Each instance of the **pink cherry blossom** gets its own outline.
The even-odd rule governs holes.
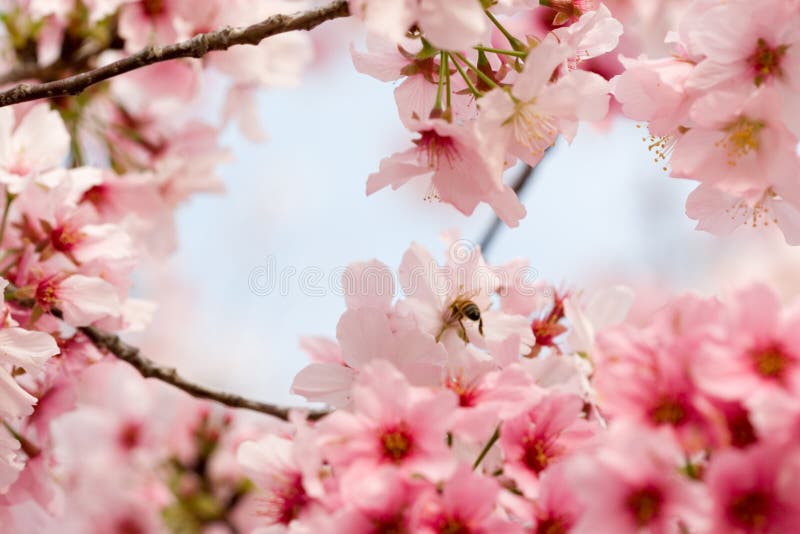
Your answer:
[[[721,451],[712,458],[706,477],[709,492],[713,501],[713,527],[708,531],[713,533],[734,532],[791,532],[800,528],[800,502],[797,497],[797,448],[787,450],[768,444],[741,451],[735,450]]]
[[[400,42],[412,26],[417,26],[434,46],[450,50],[466,49],[479,42],[487,29],[488,21],[484,15],[480,2],[473,0],[424,0],[416,2],[405,0],[398,1],[374,0],[350,0],[350,11],[357,17],[363,20],[370,31],[396,42]]]
[[[420,136],[413,141],[416,146],[385,159],[381,163],[379,171],[370,175],[367,184],[367,195],[389,186],[396,190],[414,177],[421,176],[430,179],[431,187],[427,197],[450,204],[466,215],[470,215],[481,201],[488,203],[508,226],[517,226],[525,211],[511,188],[502,182],[504,163],[501,155],[487,154],[486,147],[487,140],[474,123],[452,124],[442,119],[411,120],[410,126]]]
[[[706,527],[705,519],[709,507],[701,485],[678,474],[682,459],[680,449],[667,432],[646,432],[642,428],[625,425],[617,425],[603,437],[604,444],[599,446],[598,450],[575,457],[567,466],[567,474],[584,509],[573,531],[577,533],[595,532],[599,524],[607,532],[634,533],[646,529],[651,532],[673,532],[681,525],[691,530]]]
[[[503,423],[500,440],[506,463],[504,470],[507,475],[514,479],[521,491],[527,496],[535,497],[538,491],[538,478],[549,466],[562,460],[591,438],[593,434],[593,427],[582,418],[583,400],[573,395],[541,395],[532,403],[526,412]]]
[[[15,112],[10,108],[0,109],[0,181],[13,193],[19,193],[26,185],[26,179],[34,178],[40,173],[51,169],[62,164],[67,156],[70,137],[58,113],[50,109],[44,103],[33,106],[19,121],[15,120]]]
[[[347,468],[360,463],[371,466],[396,465],[408,474],[415,473],[435,478],[447,475],[453,467],[443,436],[452,419],[456,403],[456,397],[450,392],[411,387],[401,373],[386,362],[377,360],[361,371],[359,378],[353,390],[354,412],[337,411],[319,424],[319,445],[335,469]]]
[[[764,390],[786,390],[797,393],[800,382],[800,340],[796,338],[798,315],[794,310],[783,310],[775,294],[768,288],[762,285],[754,285],[732,294],[729,306],[729,318],[723,332],[724,342],[716,347],[694,365],[698,381],[704,389],[726,399],[746,399]]]
[[[500,487],[493,479],[474,473],[468,465],[461,464],[450,479],[445,484],[441,491],[430,490],[418,500],[415,512],[415,531],[428,534],[452,531],[464,531],[472,533],[514,533],[523,531],[521,526],[505,519],[495,510]]]
[[[547,148],[553,144],[560,133],[569,141],[575,136],[578,120],[598,121],[606,116],[609,100],[607,82],[595,74],[580,70],[570,71],[553,83],[550,82],[554,72],[572,54],[572,49],[566,44],[553,38],[545,40],[530,52],[522,72],[515,82],[510,92],[499,89],[492,90],[480,101],[481,111],[480,124],[493,145],[503,154],[507,151],[530,165],[537,165]]]

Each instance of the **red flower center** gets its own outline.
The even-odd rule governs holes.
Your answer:
[[[385,519],[372,520],[372,531],[376,534],[406,534],[407,530],[404,526],[404,523],[402,515],[398,515],[398,516]]]
[[[447,518],[438,529],[439,534],[468,534],[471,532],[470,528],[463,524],[459,519],[455,518]]]
[[[684,404],[681,400],[673,398],[664,398],[650,411],[650,415],[653,422],[660,425],[665,424],[677,426],[686,421],[687,417],[687,411]]]
[[[142,440],[142,426],[139,422],[133,421],[129,421],[122,425],[118,434],[118,443],[123,449],[129,451],[139,446]]]
[[[309,499],[303,487],[300,474],[289,475],[289,479],[283,484],[273,489],[267,500],[267,504],[264,514],[275,523],[287,525],[297,518],[303,509],[309,501]]]
[[[56,288],[56,283],[53,278],[49,278],[40,282],[37,287],[35,295],[36,302],[46,311],[48,311],[53,307],[57,305],[59,301]]]
[[[758,440],[753,426],[746,411],[743,409],[738,411],[733,415],[729,417],[727,422],[730,435],[731,445],[738,448],[744,448],[754,443]]]
[[[754,72],[754,82],[756,86],[759,86],[773,76],[781,76],[782,72],[780,66],[781,61],[789,46],[783,45],[772,48],[763,38],[759,38],[754,53],[748,58]]]
[[[455,141],[452,137],[444,136],[439,135],[435,130],[420,131],[420,138],[413,141],[420,149],[426,153],[428,166],[433,169],[439,169],[443,159],[452,169],[454,160],[458,157],[458,152]]]
[[[130,515],[127,515],[117,520],[114,526],[114,530],[115,534],[144,534],[147,530],[140,522],[138,519]]]
[[[402,425],[386,430],[381,437],[381,441],[385,457],[394,463],[398,463],[410,454],[413,446],[413,439],[411,435],[406,429],[404,425]]]
[[[143,0],[142,4],[142,8],[147,15],[153,17],[163,14],[166,10],[166,8],[164,0]]]
[[[751,531],[762,531],[767,524],[771,505],[770,495],[760,491],[753,491],[734,498],[727,509],[732,522]]]
[[[627,500],[627,506],[632,513],[636,522],[640,528],[649,524],[659,516],[663,499],[661,491],[653,487],[646,487],[636,491],[629,496]]]
[[[751,356],[756,370],[762,377],[779,381],[783,379],[787,369],[794,359],[791,355],[786,352],[779,344],[774,344],[764,348],[753,350]]]
[[[569,529],[569,524],[561,518],[556,517],[554,518],[550,517],[545,519],[540,519],[537,524],[535,534],[566,534]]]
[[[84,239],[85,235],[79,230],[69,225],[62,225],[52,230],[50,235],[52,244],[55,249],[61,252],[68,252],[74,248],[74,246]]]
[[[537,474],[547,468],[550,463],[551,457],[550,457],[547,445],[542,439],[535,439],[526,444],[524,456],[524,461],[525,465]]]

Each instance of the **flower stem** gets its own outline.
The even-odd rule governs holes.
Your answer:
[[[483,96],[481,92],[477,89],[471,80],[460,65],[456,60],[456,58],[451,55],[454,65],[463,79],[466,83],[476,99]]]
[[[2,218],[0,222],[0,245],[2,245],[8,221],[10,210],[11,205],[16,196],[6,191],[6,203],[3,211]]]
[[[473,464],[473,470],[477,469],[488,453],[491,448],[498,440],[500,436],[500,427],[498,426],[486,444]]]
[[[434,106],[434,110],[438,111],[442,111],[442,97],[445,80],[445,72],[446,66],[445,62],[446,52],[440,52],[440,59],[439,72],[437,92],[436,100]]]
[[[475,46],[474,49],[481,51],[503,55],[511,56],[523,59],[527,58],[528,52],[522,51],[508,50],[490,47],[479,46]]]
[[[497,83],[484,73],[476,66],[466,59],[464,55],[459,53],[455,53],[455,56],[460,60],[468,67],[475,72],[478,77],[484,82],[491,87],[496,88],[498,87]]]
[[[511,46],[514,50],[520,52],[524,52],[526,49],[525,45],[518,39],[511,34],[498,20],[489,10],[485,10],[485,13],[491,21],[506,38]]]
[[[446,79],[446,105],[448,110],[451,109],[451,83],[450,79],[449,58],[449,54],[443,54],[442,59],[444,63],[444,67]]]

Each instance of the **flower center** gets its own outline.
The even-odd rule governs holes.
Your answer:
[[[439,169],[443,160],[452,169],[455,158],[458,158],[458,151],[454,139],[451,137],[439,135],[435,130],[420,131],[420,138],[412,141],[419,147],[420,151],[425,153],[427,160],[427,165],[433,169]]]
[[[551,459],[548,455],[547,445],[540,439],[528,443],[525,449],[524,457],[524,461],[527,467],[528,467],[537,474],[546,469],[549,464]]]
[[[733,206],[725,209],[725,212],[733,219],[743,218],[745,223],[755,228],[760,225],[767,226],[771,223],[778,224],[779,220],[775,214],[771,209],[771,201],[779,198],[772,188],[768,188],[757,202],[751,205],[749,201],[745,199],[740,200]]]
[[[403,524],[402,516],[398,516],[386,519],[378,519],[372,521],[373,532],[376,534],[404,534],[407,532]]]
[[[381,441],[383,448],[384,455],[393,462],[398,463],[410,453],[413,445],[413,440],[411,436],[403,426],[385,431],[381,437]]]
[[[742,495],[733,500],[730,504],[728,508],[729,515],[733,522],[752,531],[762,531],[767,524],[770,508],[770,498],[766,493],[758,491],[754,491]]]
[[[780,66],[781,61],[789,46],[783,45],[774,48],[770,47],[763,38],[759,38],[754,53],[749,57],[749,61],[753,69],[753,78],[755,86],[759,86],[773,76],[781,76],[782,72]]]
[[[628,507],[633,514],[637,524],[640,527],[647,525],[657,518],[661,509],[662,499],[662,494],[657,488],[647,487],[636,491],[630,495],[627,501]]]
[[[754,443],[758,440],[755,430],[749,418],[748,412],[742,408],[728,418],[728,428],[730,435],[731,445],[738,448],[744,448]]]
[[[463,377],[459,376],[453,376],[448,379],[446,383],[446,387],[458,395],[459,399],[459,406],[464,407],[473,407],[476,403],[476,398],[478,395],[475,385],[471,383],[465,383]]]
[[[441,534],[470,534],[470,529],[461,522],[459,519],[449,518],[443,522],[438,531]]]
[[[134,449],[140,445],[142,440],[142,427],[140,423],[135,421],[129,421],[122,426],[118,434],[118,442],[122,449],[129,451]]]
[[[163,14],[166,10],[165,1],[163,0],[143,0],[142,4],[142,8],[147,15],[153,17]]]
[[[735,166],[738,159],[745,157],[751,152],[759,150],[760,146],[759,138],[761,130],[766,126],[763,121],[749,119],[746,117],[739,117],[737,120],[731,123],[724,129],[726,135],[714,145],[727,151],[729,165]]]
[[[52,307],[57,305],[59,300],[58,298],[55,281],[51,278],[49,278],[39,283],[36,290],[35,297],[36,301],[44,310],[49,311]]]
[[[558,128],[551,117],[539,114],[535,109],[534,102],[517,104],[515,113],[509,120],[512,124],[514,136],[517,142],[529,149],[533,156],[540,156],[554,141],[558,133]]]
[[[562,519],[558,518],[549,518],[538,521],[535,534],[566,534],[568,531],[568,527]]]
[[[676,426],[686,421],[687,417],[687,411],[685,408],[684,403],[677,399],[665,398],[651,410],[650,414],[653,421],[657,424],[667,424]]]
[[[777,380],[781,380],[793,358],[789,355],[779,345],[774,345],[752,351],[751,356],[756,370],[762,377]]]
[[[264,511],[264,515],[272,520],[274,524],[280,524],[287,525],[297,518],[303,509],[309,501],[302,484],[302,476],[298,473],[288,474],[286,479],[281,481],[282,483],[274,487],[270,493],[266,501],[266,507]]]
[[[79,230],[68,225],[65,225],[55,228],[51,232],[51,241],[55,249],[61,252],[68,252],[85,237],[85,234]]]
[[[139,519],[129,515],[119,518],[115,523],[113,532],[116,534],[144,534],[147,529],[140,523]]]

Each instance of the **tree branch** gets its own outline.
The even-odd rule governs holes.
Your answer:
[[[93,85],[116,76],[156,63],[181,58],[200,58],[212,51],[221,51],[237,45],[257,45],[263,40],[271,36],[297,30],[310,30],[328,20],[349,16],[348,0],[336,0],[325,6],[290,15],[275,15],[255,24],[246,27],[236,28],[227,27],[219,30],[198,35],[185,41],[165,46],[150,46],[135,54],[101,67],[59,80],[34,85],[23,83],[0,93],[0,107],[6,106],[39,99],[78,94]]]
[[[145,378],[153,378],[171,385],[197,398],[210,400],[234,408],[251,410],[273,416],[287,421],[291,409],[306,410],[308,419],[317,420],[328,414],[327,410],[307,410],[301,407],[295,408],[285,407],[249,399],[238,395],[211,389],[191,382],[180,376],[174,368],[165,367],[142,355],[139,349],[123,341],[116,335],[93,326],[86,326],[78,328],[97,348],[111,354],[135,368]],[[7,284],[4,294],[5,301],[13,301],[24,308],[33,308],[36,302],[31,298],[18,296],[16,287],[12,284]],[[55,317],[63,319],[62,311],[54,308],[49,311]]]
[[[104,331],[93,326],[86,326],[78,329],[89,338],[96,347],[109,353],[133,366],[144,378],[153,378],[169,384],[195,397],[214,401],[233,408],[240,408],[267,414],[287,421],[290,408],[283,407],[250,399],[234,394],[213,390],[191,382],[181,377],[174,368],[163,367],[141,354],[139,349],[124,342],[116,335]],[[314,421],[325,416],[329,412],[323,411],[310,411],[307,416]]]
[[[481,253],[485,256],[502,224],[501,220],[496,215],[490,227],[488,228],[480,242]],[[526,184],[533,175],[535,168],[527,164],[520,170],[511,187],[518,196]]]

